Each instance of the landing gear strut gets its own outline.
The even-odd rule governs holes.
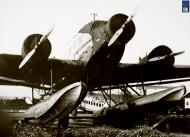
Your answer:
[[[58,119],[57,132],[57,137],[60,137],[62,134],[62,130],[64,130],[68,128],[69,122],[69,114],[68,114],[64,117],[60,116]]]
[[[63,118],[64,117],[59,117],[58,120],[58,129],[64,129],[68,128],[69,122],[69,114],[68,114]]]

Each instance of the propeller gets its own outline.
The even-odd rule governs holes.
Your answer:
[[[186,51],[180,51],[182,52],[178,52],[172,53],[168,55],[159,56],[148,59],[148,62],[153,62],[157,61],[162,60],[168,57],[173,57],[181,54],[185,52]]]
[[[136,14],[138,9],[139,9],[139,5],[138,7],[136,7],[132,14],[131,14],[123,24],[120,29],[117,30],[114,34],[110,40],[108,44],[108,47],[114,43],[122,33],[125,27],[133,18]]]
[[[41,37],[40,41],[36,44],[34,48],[28,53],[22,61],[19,66],[19,69],[21,69],[29,60],[34,54],[38,46],[46,40],[47,40],[48,36],[50,35],[54,28],[55,27],[51,27],[47,33]]]

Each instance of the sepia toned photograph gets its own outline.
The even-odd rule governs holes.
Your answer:
[[[190,0],[100,0],[0,0],[0,40],[1,44],[0,49],[0,137],[186,137],[190,136]]]

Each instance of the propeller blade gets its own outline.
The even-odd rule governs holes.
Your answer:
[[[123,31],[123,30],[122,26],[120,29],[116,31],[114,35],[112,37],[108,44],[108,47],[114,43]]]
[[[162,60],[168,57],[173,57],[181,54],[185,52],[186,51],[182,51],[180,52],[172,53],[168,55],[160,56],[155,57],[148,59],[148,62],[152,62]]]
[[[108,44],[108,47],[114,43],[122,33],[124,28],[125,28],[125,27],[133,18],[136,14],[137,11],[139,7],[140,6],[136,7],[134,11],[133,10],[133,14],[131,14],[123,24],[120,29],[117,30],[114,34],[110,40]]]
[[[168,56],[166,55],[164,56],[160,56],[154,57],[150,59],[148,59],[148,62],[152,62],[162,60],[166,58]]]
[[[182,51],[180,52],[172,53],[168,56],[176,56],[184,53],[186,51]]]
[[[43,35],[39,42],[38,41],[38,45],[39,45],[46,40],[51,33],[53,31],[54,27],[51,27],[47,33],[48,34]]]
[[[40,41],[35,45],[34,49],[31,50],[25,57],[22,61],[20,65],[19,64],[19,69],[21,69],[29,60],[35,52],[37,47],[48,38],[48,37],[51,33],[53,31],[54,27],[51,27],[47,33],[41,37]]]
[[[20,65],[19,64],[19,69],[21,69],[29,60],[35,52],[35,49],[34,49],[30,51],[25,57],[22,61]]]

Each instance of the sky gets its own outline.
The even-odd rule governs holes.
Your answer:
[[[157,46],[160,45],[167,45],[175,52],[186,50],[185,53],[177,57],[176,58],[176,64],[190,64],[190,17],[190,13],[182,13],[182,8],[181,6],[182,0],[0,0],[0,44],[1,42],[0,53],[19,54],[21,53],[21,49],[24,39],[29,35],[33,33],[40,33],[44,34],[53,24],[55,26],[54,30],[49,37],[52,45],[52,51],[50,56],[63,59],[65,57],[64,53],[68,50],[67,44],[71,39],[80,29],[85,24],[93,20],[91,13],[97,13],[96,20],[107,20],[116,13],[123,13],[129,15],[137,6],[141,6],[133,20],[136,27],[136,34],[126,46],[126,49],[121,62],[126,63],[138,62],[138,58],[144,56]]]

